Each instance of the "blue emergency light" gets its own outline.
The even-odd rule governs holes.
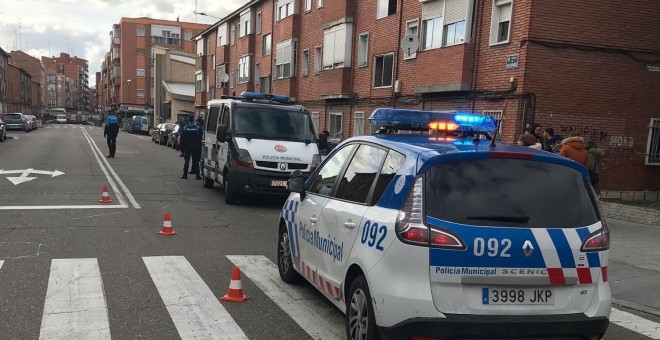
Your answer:
[[[268,94],[253,92],[242,92],[241,97],[247,100],[266,100],[273,101],[281,103],[289,103],[291,99],[287,96],[283,95],[276,95]]]
[[[387,129],[411,131],[424,131],[428,130],[444,132],[468,132],[493,133],[497,128],[495,121],[492,117],[486,115],[467,113],[450,113],[431,111],[407,109],[378,108],[370,115],[369,119],[376,129]]]

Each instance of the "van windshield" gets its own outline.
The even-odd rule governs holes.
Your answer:
[[[284,140],[316,143],[316,139],[312,123],[309,114],[305,112],[287,110],[275,107],[238,107],[235,112],[233,126],[234,135],[243,137],[261,139]]]

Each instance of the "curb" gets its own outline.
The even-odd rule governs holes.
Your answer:
[[[605,215],[605,217],[652,226],[660,226],[660,211],[650,208],[637,207],[611,202],[605,202],[601,201],[600,204]]]
[[[660,317],[660,310],[655,308],[644,305],[613,297],[612,298],[612,304],[618,306],[623,307],[637,311],[649,314]]]

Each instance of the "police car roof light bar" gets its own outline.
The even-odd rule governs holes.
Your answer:
[[[274,101],[280,103],[290,103],[290,98],[285,95],[277,95],[261,93],[253,92],[246,92],[241,92],[241,97],[245,100],[250,100],[248,101],[257,100],[263,100]]]
[[[497,127],[495,121],[492,117],[486,115],[467,113],[452,113],[407,109],[383,108],[378,108],[370,115],[369,120],[380,128],[414,131],[429,130],[438,130],[442,127],[448,132],[459,132],[467,134],[488,134],[496,131]]]

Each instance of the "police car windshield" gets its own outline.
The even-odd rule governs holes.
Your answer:
[[[599,219],[594,200],[589,185],[576,170],[560,165],[532,161],[509,159],[491,159],[451,160],[433,167],[425,174],[425,207],[427,215],[452,222],[470,225],[543,228],[571,228],[588,226],[596,223]]]
[[[233,127],[235,135],[259,139],[284,140],[307,142],[316,142],[312,124],[309,115],[304,112],[288,110],[276,107],[238,107],[234,116],[234,123]]]

